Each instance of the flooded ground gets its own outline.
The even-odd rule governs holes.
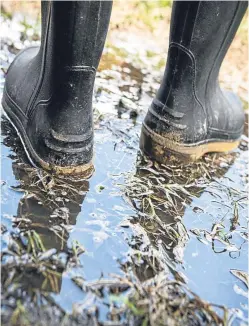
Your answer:
[[[2,117],[1,161],[2,165],[1,196],[2,216],[1,221],[2,245],[2,325],[228,325],[247,325],[248,245],[247,212],[248,158],[248,135],[244,134],[239,149],[228,155],[207,155],[197,163],[180,166],[161,166],[140,155],[138,143],[142,120],[159,84],[165,59],[161,54],[150,51],[146,43],[118,38],[115,43],[105,49],[97,76],[94,97],[95,140],[94,175],[88,180],[61,180],[28,165],[18,138],[7,121]],[[36,44],[39,37],[20,28],[20,21],[12,22],[5,18],[4,22],[13,26],[12,33],[5,37],[1,45],[1,90],[2,94],[5,73],[16,52],[25,45]]]

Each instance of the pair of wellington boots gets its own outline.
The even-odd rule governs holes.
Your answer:
[[[112,6],[112,1],[42,1],[42,23],[41,46],[27,48],[18,54],[8,69],[2,101],[4,112],[17,131],[30,162],[34,165],[60,175],[80,175],[87,177],[92,174],[93,137],[92,96],[96,72],[105,42]],[[142,127],[140,142],[140,149],[152,159],[166,164],[172,160],[195,160],[208,152],[227,152],[237,146],[243,130],[244,122],[244,114],[242,106],[236,95],[220,88],[218,80],[219,69],[247,8],[247,2],[239,1],[176,1],[173,5],[167,63],[160,87],[149,108]]]

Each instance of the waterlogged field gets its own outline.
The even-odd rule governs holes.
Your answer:
[[[247,264],[248,246],[247,214],[248,156],[248,134],[243,135],[240,148],[227,155],[209,154],[196,163],[164,166],[152,162],[139,152],[139,136],[143,117],[158,87],[165,59],[160,53],[152,52],[146,42],[122,38],[117,39],[105,49],[97,76],[94,95],[95,149],[94,163],[96,171],[89,180],[59,179],[28,164],[18,137],[8,122],[2,117],[1,164],[2,168],[1,195],[2,216],[1,221],[2,245],[2,325],[107,325],[247,325],[248,268]],[[12,26],[12,33],[4,38],[1,47],[1,94],[7,67],[20,47],[38,43],[39,37],[30,27],[23,28],[20,20],[3,18],[3,24]]]

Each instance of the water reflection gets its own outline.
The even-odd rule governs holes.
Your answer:
[[[221,178],[226,174],[236,157],[236,152],[227,157],[229,164],[221,164],[223,157],[220,155],[210,155],[206,157],[206,161],[189,165],[161,167],[145,159],[138,153],[137,157],[136,174],[132,173],[124,187],[125,196],[136,211],[136,215],[131,219],[132,227],[136,229],[136,233],[129,242],[129,245],[132,249],[133,255],[125,267],[128,271],[130,269],[136,275],[140,281],[144,281],[156,275],[159,271],[171,272],[175,278],[185,282],[184,276],[181,272],[185,262],[184,252],[189,240],[189,234],[184,224],[183,219],[187,210],[191,207],[192,201],[203,203],[202,197],[213,177]],[[195,206],[193,209],[194,213],[205,211]],[[213,247],[215,240],[210,236]]]
[[[62,281],[62,275],[68,264],[77,263],[78,255],[84,251],[78,243],[68,244],[70,227],[76,224],[77,217],[81,211],[81,206],[89,189],[89,182],[86,180],[63,180],[57,179],[44,172],[39,172],[35,169],[24,163],[26,160],[25,154],[21,148],[18,140],[12,129],[4,119],[2,125],[2,134],[6,136],[3,141],[5,145],[10,146],[18,153],[12,163],[13,174],[19,182],[18,187],[13,187],[14,190],[24,192],[24,196],[20,200],[17,210],[16,216],[13,217],[12,222],[18,233],[12,235],[12,247],[15,247],[11,253],[7,250],[4,254],[6,256],[2,271],[2,282],[6,285],[13,283],[18,285],[18,289],[30,294],[35,292],[38,289],[45,293],[49,292],[60,293]],[[7,272],[10,266],[12,267],[11,275]],[[21,263],[20,259],[25,259]],[[11,242],[8,247],[11,248]]]
[[[67,182],[55,180],[48,175],[39,177],[33,173],[25,170],[27,169],[14,163],[13,164],[13,171],[16,179],[20,181],[22,189],[28,194],[22,198],[18,206],[17,216],[15,224],[21,231],[32,229],[38,233],[46,249],[54,248],[58,251],[67,251],[67,242],[69,235],[67,228],[67,226],[76,224],[77,216],[81,211],[81,207],[87,192],[89,189],[89,182],[85,180],[83,181],[71,184]],[[58,226],[59,223],[61,227]]]
[[[185,282],[184,272],[190,280],[189,285],[206,298],[212,294],[212,301],[232,302],[233,307],[241,303],[236,296],[226,301],[226,293],[231,293],[231,279],[227,287],[228,292],[209,291],[214,279],[216,286],[228,278],[226,274],[231,266],[231,262],[209,251],[203,242],[212,243],[218,240],[212,238],[209,221],[217,217],[217,221],[224,212],[219,210],[212,201],[228,203],[225,190],[209,182],[215,179],[219,182],[225,182],[230,168],[237,156],[236,152],[226,157],[226,161],[220,156],[211,155],[199,164],[182,167],[161,167],[148,161],[144,161],[134,148],[125,155],[128,146],[126,140],[134,137],[139,125],[126,130],[124,141],[115,146],[118,137],[115,132],[123,129],[127,121],[114,122],[114,138],[105,135],[105,128],[97,136],[97,141],[101,136],[101,141],[97,143],[96,174],[88,181],[78,183],[54,179],[49,174],[31,168],[17,159],[21,156],[18,138],[7,135],[4,139],[5,145],[10,146],[18,153],[17,157],[12,156],[12,166],[15,178],[19,180],[18,190],[24,191],[24,196],[20,200],[16,215],[13,220],[16,231],[16,238],[23,248],[21,259],[25,258],[25,250],[29,252],[28,259],[36,259],[36,263],[30,266],[25,263],[20,264],[20,258],[10,274],[9,256],[5,254],[6,258],[3,262],[2,279],[7,298],[22,298],[21,293],[30,296],[38,295],[57,303],[63,309],[70,311],[74,303],[85,306],[84,300],[88,301],[87,293],[82,286],[76,288],[71,279],[81,279],[81,285],[96,279],[108,277],[108,273],[129,273],[142,282],[149,280],[161,272],[171,278]],[[101,316],[103,321],[108,311],[108,292],[100,290],[90,297],[96,303],[96,296],[104,300],[105,304],[98,302],[101,307]],[[203,266],[208,263],[208,273],[213,276],[208,278],[207,287],[203,282],[205,269],[196,266],[195,251],[199,251],[198,261]],[[225,268],[220,267],[218,274],[212,265],[214,260],[219,261],[219,265],[226,261]],[[35,239],[43,244],[44,250],[35,244],[36,255],[33,253],[31,244]],[[135,162],[136,170],[123,176],[117,176],[124,171],[131,171],[131,162]],[[10,292],[10,284],[18,284],[18,291]],[[244,263],[240,261],[235,263],[244,270]],[[222,235],[222,231],[218,227],[216,237]],[[199,226],[196,221],[197,216],[201,216]],[[100,233],[102,238],[95,239]],[[82,245],[87,249],[85,254]],[[129,210],[127,203],[131,206]]]

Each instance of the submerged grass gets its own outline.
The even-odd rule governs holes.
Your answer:
[[[126,180],[125,184],[120,185],[122,190],[124,199],[139,213],[137,217],[133,219],[133,223],[137,223],[145,230],[153,244],[158,247],[158,240],[163,237],[163,243],[167,252],[174,252],[174,258],[180,263],[182,251],[189,237],[187,230],[181,220],[183,214],[186,206],[190,204],[194,197],[199,197],[205,188],[218,177],[224,174],[228,167],[235,158],[237,154],[232,154],[225,157],[221,155],[209,155],[197,162],[179,165],[160,165],[141,155],[138,158],[135,175],[132,171],[125,175]],[[238,223],[238,217],[235,210],[234,217],[232,223],[234,228]]]
[[[90,282],[85,281],[81,275],[72,274],[72,282],[82,290],[85,299],[74,307],[73,312],[69,314],[56,304],[51,293],[59,293],[63,271],[69,272],[73,267],[80,265],[79,256],[86,250],[77,242],[73,242],[71,247],[66,246],[68,235],[67,226],[71,226],[73,217],[70,213],[74,204],[79,205],[88,190],[88,183],[82,180],[64,179],[57,178],[43,171],[33,168],[18,160],[13,163],[13,170],[21,185],[12,190],[24,192],[19,216],[13,219],[13,223],[19,228],[20,232],[8,234],[9,243],[7,249],[2,252],[2,269],[3,325],[51,325],[143,325],[151,326],[170,325],[226,325],[229,318],[229,312],[225,307],[209,304],[190,291],[187,286],[185,276],[176,269],[173,262],[182,262],[184,248],[190,236],[181,219],[185,208],[194,197],[198,197],[206,186],[224,174],[236,155],[232,154],[227,156],[211,155],[196,163],[181,166],[177,165],[162,166],[139,154],[135,173],[125,174],[126,182],[120,185],[124,198],[136,211],[136,217],[131,218],[129,226],[136,231],[131,244],[130,263],[122,264],[123,277],[113,276],[109,279],[101,279]],[[223,231],[222,221],[213,226],[211,232],[204,230],[191,230],[200,238],[203,233],[206,238],[229,244],[229,239]],[[41,235],[35,230],[48,227],[61,241],[60,247],[47,250]],[[239,223],[239,206],[245,197],[241,196],[234,203],[234,211],[230,229],[235,231]],[[39,216],[34,216],[34,210],[26,209],[33,201],[46,209],[45,221]],[[108,308],[108,317],[106,321],[98,322],[98,307],[101,302]],[[231,271],[234,275],[246,281],[243,271]],[[48,214],[52,219],[52,225],[47,218]],[[66,254],[66,258],[61,256],[61,250]],[[235,193],[236,189],[229,188],[230,192]],[[38,321],[40,315],[44,316],[42,321]],[[3,233],[7,232],[3,227]]]
[[[69,234],[88,188],[88,182],[84,180],[62,179],[40,170],[31,167],[18,158],[23,156],[18,138],[9,127],[7,122],[3,122],[8,131],[4,140],[5,144],[12,147],[17,154],[13,156],[13,171],[20,184],[11,190],[24,192],[18,208],[18,213],[12,220],[16,232],[8,232],[3,225],[1,229],[7,246],[2,253],[2,325],[31,325],[71,325],[131,326],[188,325],[226,325],[231,322],[229,310],[221,306],[209,304],[189,290],[185,276],[177,270],[176,265],[183,262],[183,252],[190,235],[182,221],[183,212],[193,199],[199,197],[205,188],[214,181],[223,176],[236,157],[235,153],[226,156],[220,155],[207,155],[201,160],[193,164],[173,165],[159,165],[140,155],[136,167],[136,171],[125,175],[126,182],[120,186],[124,200],[131,205],[135,212],[127,224],[135,234],[129,239],[130,254],[129,260],[120,264],[123,276],[110,275],[109,279],[103,278],[88,283],[79,272],[80,256],[85,250],[79,242],[68,243]],[[135,90],[138,94],[130,99],[130,103],[139,100],[142,93],[151,94],[158,86],[157,82],[152,88],[155,79],[149,79],[151,67],[144,71],[134,67],[134,62],[139,59],[129,55],[127,51],[109,44],[109,50],[104,54],[101,66],[103,82],[107,90],[107,80],[120,84],[122,96],[131,94],[129,87],[132,81],[128,72],[133,71],[133,78],[140,86]],[[218,241],[231,251],[235,249],[231,241],[231,232],[239,232],[244,239],[248,239],[248,232],[240,227],[240,208],[246,197],[235,189],[220,186],[231,195],[233,216],[228,231],[223,220],[216,221],[210,231],[196,228],[191,230],[199,239],[213,244]],[[53,294],[59,293],[64,272],[82,292],[82,301],[74,305],[72,313],[67,313],[60,305],[55,302]],[[157,23],[164,19],[158,9],[158,3],[141,1],[134,4],[140,20],[153,31],[155,26],[151,19]],[[121,131],[118,124],[104,125],[102,113],[95,110],[95,122],[111,130],[117,140],[124,143],[131,148],[131,139],[136,138],[126,129]],[[248,278],[245,272],[231,268],[230,273],[248,285]],[[53,249],[45,242],[44,232],[59,240],[53,242]],[[121,66],[120,76],[108,74],[113,65]],[[105,321],[100,320],[100,305],[105,307],[107,317]],[[170,8],[172,1],[161,1],[159,10]],[[126,108],[121,97],[117,103],[124,112],[128,111],[130,104]],[[21,37],[26,38],[30,26],[24,20],[25,34]],[[146,54],[150,61],[157,58],[152,51]],[[157,63],[160,68],[165,65],[165,58],[161,58]],[[101,183],[97,188],[99,196],[105,189]],[[110,88],[111,95],[117,90]],[[124,74],[127,79],[123,84]]]
[[[46,251],[38,234],[33,231],[27,231],[20,234],[11,233],[8,247],[2,254],[2,296],[3,310],[2,319],[3,325],[32,325],[34,320],[36,320],[35,325],[76,325],[81,320],[80,325],[148,325],[154,326],[165,325],[223,325],[224,320],[212,309],[215,307],[203,301],[189,290],[182,282],[169,279],[168,275],[163,272],[159,273],[154,277],[146,281],[142,282],[133,275],[125,273],[123,277],[112,275],[111,279],[102,279],[90,282],[86,282],[81,276],[71,278],[75,284],[87,295],[82,303],[75,308],[73,314],[68,314],[54,302],[50,292],[58,293],[59,285],[63,271],[70,269],[70,262],[84,251],[76,242],[69,251],[66,262],[62,261],[56,251],[50,249]],[[97,323],[98,311],[96,303],[100,300],[106,301],[102,293],[108,293],[109,303],[105,302],[109,310],[109,321]],[[53,319],[49,321],[47,308],[49,304],[57,311]],[[44,315],[44,319],[34,319],[38,314]],[[218,306],[226,315],[226,308]],[[42,278],[42,286],[34,286],[40,283]],[[11,298],[16,298],[13,305]],[[91,306],[86,303],[90,300]],[[10,316],[9,310],[13,310]]]
[[[153,326],[166,325],[222,325],[225,317],[221,318],[213,311],[213,306],[205,302],[191,292],[183,283],[173,280],[169,280],[163,272],[158,274],[155,278],[151,279],[144,283],[135,282],[133,290],[130,292],[129,299],[124,299],[124,306],[126,310],[128,307],[128,320],[132,321],[131,324],[137,322],[138,325],[149,325]],[[225,315],[227,313],[223,307],[219,307]]]
[[[181,221],[181,211],[193,196],[198,196],[203,184],[211,180],[212,173],[217,174],[213,160],[208,158],[206,163],[197,163],[194,170],[192,165],[183,167],[192,174],[183,173],[179,166],[163,167],[140,156],[135,174],[127,176],[127,184],[121,186],[125,198],[139,214],[130,221],[131,228],[136,228],[137,234],[142,233],[150,239],[146,246],[143,238],[135,236],[131,254],[131,264],[122,265],[123,277],[112,276],[109,280],[102,279],[87,283],[80,274],[72,276],[72,281],[84,292],[85,300],[74,308],[73,313],[68,314],[56,304],[51,293],[58,293],[61,285],[62,274],[80,264],[78,257],[84,252],[84,248],[76,241],[69,247],[64,245],[67,241],[68,231],[66,226],[72,224],[68,207],[74,203],[79,205],[88,188],[86,181],[60,179],[18,161],[13,163],[13,170],[21,185],[12,190],[24,192],[19,216],[13,219],[13,223],[19,228],[20,232],[10,234],[3,228],[4,235],[8,240],[8,246],[2,253],[2,284],[3,312],[2,319],[3,325],[40,325],[84,325],[156,325],[223,325],[228,312],[224,307],[219,307],[223,312],[223,316],[213,311],[214,307],[193,294],[186,286],[184,275],[175,270],[174,265],[164,256],[162,246],[178,263],[182,258],[182,251],[189,237],[188,233]],[[63,242],[58,248],[47,249],[41,235],[36,231],[44,227],[51,228],[56,236]],[[34,216],[34,209],[26,209],[33,201],[46,209],[45,221],[46,227],[41,216]],[[108,320],[100,323],[98,319],[98,307],[101,302],[108,307]],[[205,178],[200,188],[195,181],[197,175]],[[52,226],[47,218],[48,213],[52,219]],[[62,257],[60,253],[62,249],[66,256]],[[40,321],[41,314],[44,318]]]

